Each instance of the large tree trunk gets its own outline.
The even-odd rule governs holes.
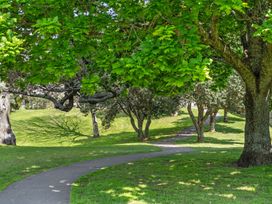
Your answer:
[[[92,126],[93,128],[93,137],[96,138],[100,137],[98,124],[96,115],[96,111],[95,109],[91,109]]]
[[[268,164],[272,162],[271,151],[271,142],[269,128],[269,97],[260,94],[254,97],[251,93],[247,90],[245,98],[246,117],[245,132],[245,139],[244,148],[243,152],[238,161],[238,165],[242,167],[255,166],[257,165]]]
[[[10,97],[8,93],[3,93],[1,94],[0,95],[0,144],[12,145],[16,145],[16,140],[15,135],[12,130],[10,120]]]

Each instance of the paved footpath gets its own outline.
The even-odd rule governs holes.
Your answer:
[[[21,181],[15,183],[11,185],[6,189],[0,193],[0,204],[70,204],[70,196],[71,184],[81,176],[88,174],[88,173],[96,171],[102,168],[134,161],[149,158],[164,156],[172,154],[190,152],[192,151],[192,149],[183,147],[179,147],[175,145],[165,144],[153,144],[162,148],[162,152],[145,153],[133,154],[131,155],[117,156],[106,158],[98,159],[76,163],[66,167],[55,168],[45,172],[35,175],[29,177]]]

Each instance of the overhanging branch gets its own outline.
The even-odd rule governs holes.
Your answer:
[[[217,17],[213,17],[211,21],[211,24],[210,33],[206,31],[201,23],[199,23],[198,28],[199,28],[199,32],[205,44],[209,45],[210,46],[218,52],[219,52],[226,62],[233,66],[234,68],[240,75],[243,79],[249,89],[250,88],[254,92],[256,85],[256,80],[254,75],[250,69],[235,52],[231,49],[229,45],[225,44],[220,38],[218,32],[218,19]]]

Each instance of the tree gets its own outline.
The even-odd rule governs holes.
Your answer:
[[[204,130],[206,122],[209,116],[210,116],[210,129],[211,131],[215,131],[215,118],[219,109],[219,104],[220,94],[216,91],[212,89],[211,88],[212,81],[207,81],[209,82],[202,83],[198,83],[190,95],[186,95],[185,97],[188,102],[187,107],[188,112],[195,127],[197,134],[197,141],[200,142],[204,142]],[[197,108],[198,113],[197,114],[197,118],[195,115],[192,109],[192,103],[195,103]]]
[[[238,165],[244,167],[258,165],[269,164],[272,162],[271,149],[271,141],[269,129],[269,100],[272,78],[272,71],[271,67],[272,61],[272,43],[271,32],[272,16],[271,12],[272,4],[271,0],[229,1],[222,0],[212,1],[201,0],[196,3],[190,0],[178,1],[163,0],[165,1],[145,1],[145,7],[149,9],[150,15],[157,12],[158,18],[157,23],[163,24],[169,26],[175,26],[175,32],[179,37],[178,42],[183,45],[188,44],[194,48],[204,44],[213,49],[223,60],[237,71],[244,81],[246,90],[245,97],[246,122],[245,129],[245,140],[243,152],[238,161]],[[189,54],[196,51],[187,50],[188,60],[193,56]]]
[[[153,103],[154,95],[151,91],[144,89],[142,89],[130,88],[126,97],[119,98],[118,103],[121,109],[130,119],[131,124],[133,128],[137,134],[138,139],[141,141],[147,140],[149,137],[149,130],[151,123],[152,119]]]
[[[105,113],[104,118],[102,123],[105,127],[109,127],[111,123],[120,111],[126,114],[129,118],[131,124],[137,135],[137,137],[140,141],[149,140],[149,131],[151,123],[153,118],[158,118],[167,115],[171,115],[178,111],[180,106],[180,102],[179,97],[167,97],[157,96],[148,89],[138,88],[129,88],[127,92],[122,94],[114,99],[109,105]]]
[[[202,38],[202,42],[208,45],[221,55],[227,63],[231,64],[234,69],[239,73],[245,83],[246,92],[245,97],[246,120],[245,131],[245,142],[243,152],[238,162],[238,166],[245,166],[268,164],[272,162],[271,149],[271,142],[269,128],[269,101],[268,99],[270,94],[272,69],[271,68],[272,52],[271,27],[272,17],[270,12],[271,8],[271,1],[249,1],[245,2],[241,1],[221,1],[216,1],[214,5],[203,1],[195,8],[198,12],[195,16],[195,24],[198,28],[199,33]]]

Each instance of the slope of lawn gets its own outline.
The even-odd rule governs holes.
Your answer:
[[[239,168],[235,166],[235,161],[238,159],[242,149],[244,120],[238,117],[232,116],[229,123],[218,122],[216,133],[206,133],[206,141],[203,145],[195,143],[196,138],[190,138],[177,142],[185,146],[194,147],[196,151],[192,153],[180,154],[164,157],[144,160],[108,168],[88,175],[81,178],[73,185],[71,197],[73,204],[83,204],[87,203],[98,204],[133,204],[154,204],[209,203],[271,203],[272,197],[272,166],[244,168]]]
[[[71,164],[70,163],[84,160],[88,160],[99,157],[113,156],[119,154],[129,154],[139,152],[144,152],[159,151],[160,149],[145,143],[139,143],[129,123],[128,119],[123,117],[116,119],[112,126],[109,130],[101,130],[102,137],[95,139],[88,137],[91,133],[91,122],[89,117],[84,117],[78,110],[74,110],[68,113],[64,113],[53,109],[48,109],[44,110],[21,110],[16,112],[11,115],[13,129],[17,138],[17,147],[7,146],[0,146],[0,191],[13,182],[35,173],[54,167]],[[167,117],[160,119],[154,121],[151,130],[152,138],[156,138],[156,134],[160,137],[172,136],[177,132],[181,130],[184,125],[191,125],[187,116],[183,115],[175,117]]]

